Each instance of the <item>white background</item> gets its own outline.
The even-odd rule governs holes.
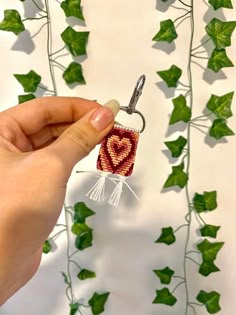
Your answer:
[[[77,30],[89,30],[88,58],[82,61],[87,85],[71,89],[64,85],[60,70],[56,70],[59,95],[74,95],[97,100],[102,104],[112,98],[118,99],[122,105],[127,105],[136,81],[142,73],[147,75],[147,82],[138,106],[147,119],[147,128],[140,138],[134,174],[128,181],[140,198],[140,203],[125,189],[118,209],[97,204],[84,197],[95,180],[93,176],[72,174],[68,187],[67,204],[83,200],[96,212],[96,216],[89,219],[89,223],[94,229],[94,246],[81,253],[77,259],[82,266],[96,271],[98,277],[78,285],[76,296],[88,298],[96,290],[100,292],[111,291],[104,315],[157,315],[184,315],[184,290],[182,286],[175,293],[179,301],[174,308],[152,304],[156,289],[163,288],[151,270],[169,266],[181,274],[185,233],[184,229],[178,232],[176,244],[170,247],[153,243],[160,233],[162,226],[171,226],[175,228],[184,223],[184,217],[187,211],[185,193],[163,192],[162,187],[171,169],[168,157],[163,153],[166,149],[163,143],[168,135],[172,139],[176,137],[168,127],[169,115],[172,109],[171,99],[182,91],[166,90],[155,71],[167,69],[173,64],[186,69],[190,30],[189,19],[178,27],[179,38],[172,44],[163,44],[153,45],[152,38],[159,30],[159,21],[179,16],[184,11],[171,9],[167,10],[168,5],[157,0],[88,0],[83,2],[86,26],[76,24],[76,19],[70,19]],[[221,292],[222,315],[232,315],[236,307],[235,226],[235,186],[236,182],[235,157],[236,137],[230,137],[226,140],[217,144],[213,141],[209,141],[202,132],[192,129],[192,142],[190,178],[190,193],[218,190],[218,210],[204,217],[212,224],[222,225],[218,239],[226,244],[218,256],[217,264],[222,271],[205,278],[197,274],[197,267],[189,261],[189,275],[190,295],[193,299],[201,289],[208,291],[215,290]],[[66,239],[61,235],[55,252],[44,257],[41,267],[31,282],[27,285],[0,309],[0,315],[64,315],[69,313],[64,291],[65,287],[60,272],[66,268],[65,259]],[[50,88],[50,83],[46,53],[46,29],[44,28],[31,42],[29,33],[25,32],[16,40],[15,34],[0,32],[1,52],[0,64],[1,88],[1,111],[17,103],[17,94],[23,94],[22,88],[12,76],[13,73],[27,73],[31,68],[43,76],[43,83]],[[235,90],[236,68],[228,68],[218,74],[204,70],[193,64],[194,84],[194,117],[201,114],[211,94],[222,95]],[[202,1],[195,1],[196,32],[193,45],[198,46],[204,35],[205,23],[215,16],[229,20],[235,19],[235,10],[219,10],[215,12]],[[64,15],[57,2],[51,0],[54,41],[54,50],[60,49],[63,45],[60,38],[60,34],[66,26]],[[17,8],[22,15],[31,16],[33,5],[27,0],[24,4],[16,0],[6,1],[0,0],[0,14],[2,20],[4,8]],[[76,169],[92,171],[95,167],[97,152],[92,152]],[[26,22],[31,35],[35,34],[43,23],[42,21]],[[121,115],[117,119],[130,126],[140,123],[134,118]],[[235,49],[236,42],[234,34],[232,47],[227,50],[229,56],[236,65]],[[196,226],[192,227],[192,243],[196,243]],[[231,118],[228,125],[235,130],[236,118]],[[197,314],[207,314],[204,308],[197,307]],[[63,61],[67,65],[70,61],[71,56],[66,56]],[[186,70],[184,70],[182,81],[187,82]],[[206,65],[206,60],[199,60],[202,65]],[[179,1],[169,1],[179,6]],[[210,43],[207,48],[213,49]]]

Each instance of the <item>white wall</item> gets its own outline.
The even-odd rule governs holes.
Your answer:
[[[179,27],[179,37],[176,41],[176,45],[158,45],[164,49],[172,48],[172,53],[154,48],[151,40],[159,28],[159,22],[170,17],[176,17],[183,12],[172,8],[165,12],[163,2],[152,0],[88,0],[83,2],[87,27],[76,26],[76,29],[88,29],[91,33],[88,48],[88,57],[83,63],[87,85],[72,89],[66,87],[60,77],[60,71],[56,70],[60,95],[74,95],[97,100],[102,103],[112,98],[117,98],[123,105],[127,105],[136,81],[141,74],[146,74],[147,82],[138,106],[147,119],[147,127],[140,139],[134,173],[128,182],[138,194],[141,202],[137,202],[129,191],[125,190],[118,209],[98,204],[84,197],[95,179],[89,175],[79,175],[73,172],[68,186],[67,205],[82,200],[98,213],[88,221],[94,229],[94,246],[78,256],[80,264],[97,271],[97,278],[78,285],[77,291],[78,297],[87,297],[95,290],[107,290],[111,292],[105,313],[111,315],[128,315],[183,314],[184,293],[183,288],[175,292],[179,302],[174,309],[163,306],[152,305],[156,289],[161,288],[159,281],[151,271],[170,265],[181,273],[182,263],[182,253],[185,237],[184,229],[178,235],[178,242],[171,247],[153,244],[162,227],[171,225],[176,227],[184,222],[184,217],[187,211],[185,194],[173,192],[162,193],[162,187],[171,168],[166,157],[163,153],[168,126],[169,115],[172,109],[171,99],[174,95],[174,91],[161,90],[157,84],[160,80],[155,71],[166,69],[175,64],[186,70],[187,52],[190,28],[187,21]],[[235,295],[236,268],[235,235],[235,194],[236,172],[234,168],[236,137],[229,137],[226,143],[219,143],[213,148],[206,144],[204,135],[193,128],[192,135],[192,145],[190,193],[199,192],[206,190],[218,190],[218,210],[207,217],[211,224],[222,225],[218,238],[226,243],[220,254],[217,263],[222,271],[206,278],[197,275],[197,267],[190,263],[189,268],[191,294],[194,298],[200,289],[221,291],[222,295],[221,305],[223,310],[220,314],[231,315],[236,306]],[[58,242],[58,247],[55,253],[45,256],[38,272],[31,282],[27,285],[0,309],[0,315],[68,315],[67,303],[64,292],[65,285],[59,271],[65,270],[65,256],[66,240],[62,236]],[[33,68],[44,76],[44,84],[50,84],[45,49],[45,28],[34,40],[35,48],[29,41],[26,45],[31,54],[13,50],[16,39],[14,35],[0,32],[1,52],[0,64],[1,88],[1,110],[18,103],[16,95],[23,92],[11,73],[24,73]],[[194,84],[194,116],[200,115],[211,94],[222,95],[235,89],[236,68],[226,68],[222,74],[214,76],[219,80],[213,80],[209,73],[193,64]],[[55,51],[63,46],[59,35],[66,26],[64,17],[56,1],[51,1]],[[196,9],[195,15],[197,24],[196,28],[195,47],[204,35],[204,20],[209,21],[213,10],[207,12],[207,7],[204,2],[194,1]],[[4,8],[18,8],[23,15],[23,4],[16,0],[6,1],[0,0],[0,14],[2,19]],[[94,170],[97,152],[94,152],[75,169],[86,170]],[[236,65],[236,40],[233,36],[233,45],[227,52]],[[215,13],[221,18],[223,13],[229,20],[235,19],[235,9]],[[117,118],[125,124],[138,124],[134,118],[121,115]],[[42,21],[25,23],[33,26],[32,35],[42,25]],[[206,314],[205,308],[197,308],[197,315]],[[236,117],[228,124],[235,130]],[[24,6],[28,6],[30,1],[25,1]],[[64,62],[71,60],[69,55]],[[187,80],[185,71],[183,81]],[[193,234],[197,226],[193,226]]]

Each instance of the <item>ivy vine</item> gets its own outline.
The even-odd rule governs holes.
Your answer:
[[[217,190],[196,192],[194,196],[190,195],[189,185],[191,154],[191,131],[193,127],[203,131],[208,130],[207,135],[217,141],[224,137],[235,135],[228,125],[228,119],[233,115],[231,107],[234,91],[221,95],[211,95],[202,116],[191,118],[194,104],[194,86],[192,64],[195,59],[207,59],[206,67],[216,73],[226,67],[234,66],[228,55],[226,50],[231,44],[231,38],[236,26],[236,21],[223,21],[214,17],[209,22],[205,28],[207,40],[193,48],[193,41],[195,34],[196,20],[194,14],[195,6],[200,4],[193,0],[187,2],[183,0],[177,0],[178,5],[174,5],[168,0],[160,0],[171,7],[186,12],[174,20],[168,19],[160,22],[160,28],[152,40],[158,42],[162,41],[170,43],[178,37],[177,28],[186,20],[190,20],[190,39],[188,55],[189,57],[187,69],[188,75],[188,84],[180,81],[183,70],[176,65],[171,65],[169,69],[156,71],[160,78],[166,83],[167,87],[176,88],[180,86],[187,91],[172,100],[174,107],[170,116],[169,125],[173,125],[180,121],[186,124],[186,135],[180,135],[176,138],[164,142],[170,154],[177,164],[172,166],[172,170],[164,184],[164,189],[177,186],[181,189],[185,189],[188,208],[185,217],[185,223],[175,229],[169,226],[163,228],[156,242],[170,246],[177,241],[177,232],[181,229],[186,229],[186,241],[184,245],[183,266],[182,275],[178,274],[168,266],[163,269],[154,270],[155,275],[159,278],[160,282],[164,287],[156,290],[156,296],[153,301],[154,304],[164,304],[172,307],[178,302],[174,292],[183,285],[185,290],[184,315],[197,314],[196,308],[204,306],[209,314],[215,314],[221,310],[220,301],[220,293],[215,291],[207,292],[201,288],[195,301],[190,300],[188,264],[192,263],[198,265],[198,273],[205,277],[220,270],[216,264],[217,256],[225,242],[211,240],[216,239],[220,227],[207,223],[201,215],[217,209]],[[222,8],[233,9],[232,0],[208,0],[208,4],[204,2],[214,10]],[[199,223],[199,232],[201,237],[195,247],[190,241],[190,236],[192,232],[194,215]],[[207,50],[201,48],[209,41],[213,42],[214,47],[209,57],[206,56]],[[171,291],[173,277],[177,279],[177,283]],[[210,121],[210,126],[205,124]]]
[[[9,9],[4,11],[4,18],[0,23],[0,30],[9,32],[13,32],[17,36],[26,30],[26,23],[29,21],[41,20],[45,21],[46,29],[46,42],[45,44],[48,62],[51,85],[49,88],[42,84],[42,76],[32,69],[26,73],[14,74],[15,79],[20,83],[25,93],[18,96],[18,103],[22,103],[36,98],[39,89],[43,90],[47,95],[58,96],[57,79],[54,71],[56,66],[62,70],[62,76],[66,84],[85,84],[86,82],[83,73],[82,65],[76,61],[76,58],[87,54],[86,48],[89,36],[89,31],[76,31],[69,24],[61,34],[62,48],[56,51],[53,50],[53,29],[50,11],[50,5],[49,0],[44,0],[43,6],[34,0],[19,0],[22,2],[32,2],[38,10],[36,17],[30,17],[22,18],[19,12],[14,9]],[[47,254],[52,251],[53,241],[62,234],[66,232],[67,238],[67,270],[62,272],[62,275],[66,286],[65,291],[69,305],[69,315],[83,314],[83,308],[90,308],[93,315],[98,315],[104,312],[105,305],[109,296],[109,292],[101,293],[94,292],[86,304],[78,302],[81,301],[75,295],[73,288],[75,283],[96,277],[96,273],[93,271],[80,266],[78,262],[78,255],[80,251],[92,246],[93,240],[93,230],[87,223],[86,219],[95,214],[84,202],[78,202],[73,206],[68,206],[64,203],[65,224],[57,224],[55,234],[52,234],[45,242],[43,248],[43,253]],[[82,21],[85,21],[81,4],[81,0],[68,0],[62,1],[54,0],[64,12],[65,17],[74,17]],[[65,50],[69,52],[74,59],[69,65],[65,66],[57,60],[64,56],[59,54]],[[78,271],[76,279],[72,278],[71,265],[76,266]],[[72,241],[72,234],[75,236]],[[74,251],[70,250],[74,246]]]

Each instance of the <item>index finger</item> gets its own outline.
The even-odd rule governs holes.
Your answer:
[[[48,125],[59,123],[72,123],[78,120],[88,112],[94,108],[100,105],[94,101],[87,100],[82,98],[72,97],[42,97],[24,103],[11,108],[5,111],[5,114],[10,115],[19,125],[22,131],[27,135],[31,135],[35,133],[44,127]]]

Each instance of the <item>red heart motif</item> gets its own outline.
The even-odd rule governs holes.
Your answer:
[[[115,126],[107,136],[103,139],[99,153],[99,156],[97,162],[97,169],[107,172],[124,176],[130,176],[132,173],[139,135],[139,133],[133,130],[129,130],[125,128],[119,126]]]
[[[123,160],[128,156],[132,149],[132,144],[129,138],[125,138],[119,139],[121,138],[116,135],[112,135],[112,136],[108,138],[107,142],[107,146],[109,149],[109,151],[111,159],[113,165],[116,166]]]

